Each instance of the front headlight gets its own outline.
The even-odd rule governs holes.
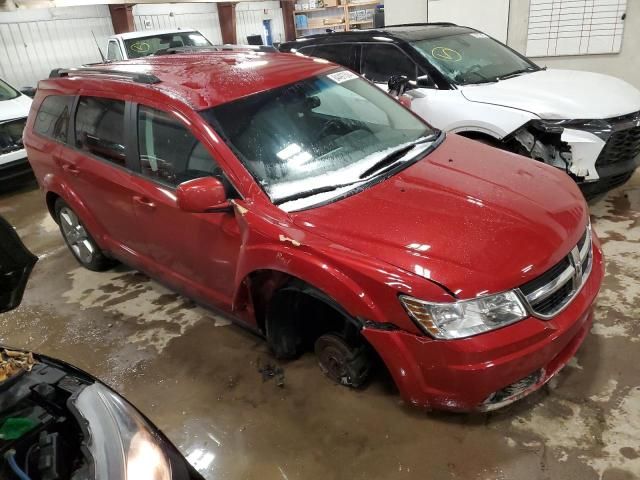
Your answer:
[[[527,317],[527,311],[519,297],[514,291],[481,297],[475,299],[448,303],[433,303],[402,295],[399,298],[404,307],[413,320],[427,333],[438,339],[456,339],[468,337],[506,326],[521,320]]]
[[[132,480],[171,480],[172,476],[171,462],[165,453],[162,443],[142,416],[120,396],[101,384],[95,383],[81,391],[73,404],[88,427],[88,448],[94,462],[95,480],[111,480],[115,479]]]

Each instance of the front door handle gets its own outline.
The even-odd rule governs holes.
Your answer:
[[[63,163],[62,165],[62,169],[66,172],[76,176],[80,174],[80,171],[75,165],[67,163]]]
[[[140,205],[143,206],[148,209],[153,210],[156,208],[156,204],[150,200],[145,197],[139,196],[135,196],[134,195],[133,200]]]

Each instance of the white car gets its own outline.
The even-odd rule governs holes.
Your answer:
[[[143,57],[156,54],[158,52],[172,48],[191,47],[203,47],[212,45],[201,33],[196,30],[188,29],[173,29],[169,30],[142,31],[125,33],[111,36],[108,40],[106,61],[117,61]]]
[[[327,59],[350,68],[386,90],[390,77],[407,76],[408,86],[406,93],[411,99],[411,108],[430,123],[440,129],[461,134],[544,162],[564,170],[578,182],[586,196],[598,194],[623,183],[632,175],[640,161],[640,91],[624,81],[607,75],[578,71],[545,69],[501,43],[476,30],[451,24],[422,24],[390,27],[382,29],[332,33],[307,37],[281,45],[280,49]]]
[[[23,132],[32,101],[30,97],[25,95],[7,83],[0,79],[0,186],[4,187],[23,177],[31,172],[26,153],[22,141]]]

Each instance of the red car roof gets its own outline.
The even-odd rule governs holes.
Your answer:
[[[91,66],[98,69],[150,74],[156,76],[161,82],[144,87],[160,90],[173,96],[178,96],[197,110],[203,109],[229,102],[242,97],[281,86],[337,68],[337,66],[321,59],[314,59],[294,54],[260,52],[220,51],[222,52],[187,53],[158,56]],[[132,82],[129,80],[118,80],[113,77],[85,76],[88,82]]]

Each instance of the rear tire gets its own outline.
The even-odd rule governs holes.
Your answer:
[[[88,231],[75,212],[66,202],[59,198],[55,204],[55,217],[63,237],[69,249],[79,263],[84,267],[90,270],[98,272],[108,270],[117,263],[113,260],[105,255]]]
[[[367,381],[371,366],[371,360],[368,355],[364,346],[354,348],[347,343],[344,339],[336,334],[330,333],[320,336],[315,343],[315,352],[318,358],[319,364],[321,369],[330,379],[339,384],[356,388],[360,387]]]

